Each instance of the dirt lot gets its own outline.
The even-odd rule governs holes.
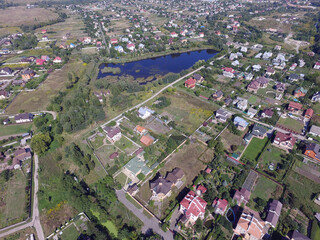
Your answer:
[[[170,128],[165,125],[162,123],[161,122],[161,121],[156,118],[154,120],[146,125],[145,124],[145,128],[146,128],[157,134],[165,134],[170,131]]]
[[[28,9],[25,7],[20,6],[18,7],[12,7],[2,10],[0,10],[0,24],[2,28],[9,27],[25,25],[29,25],[42,22],[48,22],[49,20],[56,19],[59,15],[53,12],[53,11],[49,9],[39,8],[34,8]]]

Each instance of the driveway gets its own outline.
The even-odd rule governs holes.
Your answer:
[[[143,214],[143,208],[139,209],[134,206],[131,202],[126,199],[126,193],[122,190],[117,190],[116,193],[117,196],[119,201],[123,203],[127,208],[141,220],[143,224],[144,224],[142,228],[142,232],[145,233],[151,229],[156,233],[161,235],[165,240],[173,240],[173,236],[172,232],[169,231],[165,232],[159,227],[159,222],[155,217],[149,218]]]

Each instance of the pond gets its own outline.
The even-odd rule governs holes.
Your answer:
[[[183,70],[187,69],[194,65],[197,61],[202,60],[207,60],[215,56],[217,52],[213,50],[207,49],[208,50],[203,50],[180,53],[157,57],[136,61],[132,62],[115,64],[112,63],[108,64],[101,64],[99,68],[98,79],[103,78],[107,76],[131,76],[135,79],[145,79],[153,76],[158,75],[162,76],[168,73],[179,73]],[[116,68],[120,69],[120,73],[103,72],[104,67],[112,68]],[[147,82],[140,82],[140,84],[144,84]],[[150,82],[157,78],[154,77]]]

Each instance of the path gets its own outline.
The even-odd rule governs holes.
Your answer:
[[[159,226],[159,221],[153,217],[149,218],[143,214],[143,208],[141,209],[136,208],[130,201],[126,199],[126,196],[124,191],[122,190],[118,190],[117,189],[116,194],[120,202],[121,202],[134,214],[141,220],[143,224],[144,224],[142,228],[142,232],[145,233],[151,229],[156,233],[161,235],[165,240],[173,240],[173,235],[171,231],[164,232]]]
[[[1,229],[0,238],[3,238],[14,233],[22,230],[29,227],[33,227],[36,229],[37,235],[37,239],[41,240],[45,240],[44,233],[41,225],[40,220],[38,205],[38,199],[37,195],[38,191],[38,157],[35,153],[34,156],[34,182],[33,180],[34,186],[33,206],[32,213],[32,218],[31,222],[25,223],[27,222],[22,222],[20,226],[20,223]],[[5,230],[10,229],[7,231]]]

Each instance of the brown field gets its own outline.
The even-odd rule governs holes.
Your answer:
[[[183,148],[168,159],[164,167],[160,170],[161,174],[165,175],[167,171],[171,171],[177,167],[181,168],[184,172],[186,177],[186,185],[190,185],[193,181],[195,177],[199,174],[199,172],[205,168],[204,162],[208,162],[212,160],[212,155],[206,152],[207,148],[204,144],[196,142],[189,145],[184,145]],[[189,170],[192,169],[192,171]]]
[[[68,16],[68,18],[63,22],[57,23],[46,27],[47,31],[46,35],[47,35],[49,39],[56,39],[61,42],[63,35],[64,37],[67,33],[71,33],[70,39],[67,40],[67,43],[71,44],[70,43],[79,38],[82,37],[86,36],[82,29],[83,28],[85,27],[83,22],[78,15],[70,14],[70,12],[65,12]],[[42,28],[36,29],[36,33],[38,33],[38,39],[42,36],[41,32]]]
[[[65,82],[67,79],[67,73],[71,71],[78,72],[83,67],[81,62],[75,60],[74,62],[66,64],[61,70],[57,70],[50,74],[48,77],[39,88],[32,92],[21,92],[14,100],[9,106],[6,111],[8,114],[12,114],[17,113],[22,109],[28,112],[32,112],[41,110],[45,110],[51,99],[54,96],[61,90],[65,89]]]
[[[53,11],[49,9],[39,8],[34,8],[28,9],[24,7],[20,6],[22,7],[13,7],[2,10],[0,10],[0,26],[3,28],[7,27],[20,26],[23,24],[25,25],[29,25],[38,23],[42,22],[46,22],[50,20],[58,18],[58,14],[54,13]]]
[[[237,146],[241,144],[242,142],[243,136],[245,135],[246,131],[242,132],[242,135],[240,136],[238,136],[234,134],[230,133],[231,132],[227,129],[225,129],[225,130],[221,135],[221,139],[224,146],[228,151],[232,151],[231,149],[231,145],[237,145]]]

